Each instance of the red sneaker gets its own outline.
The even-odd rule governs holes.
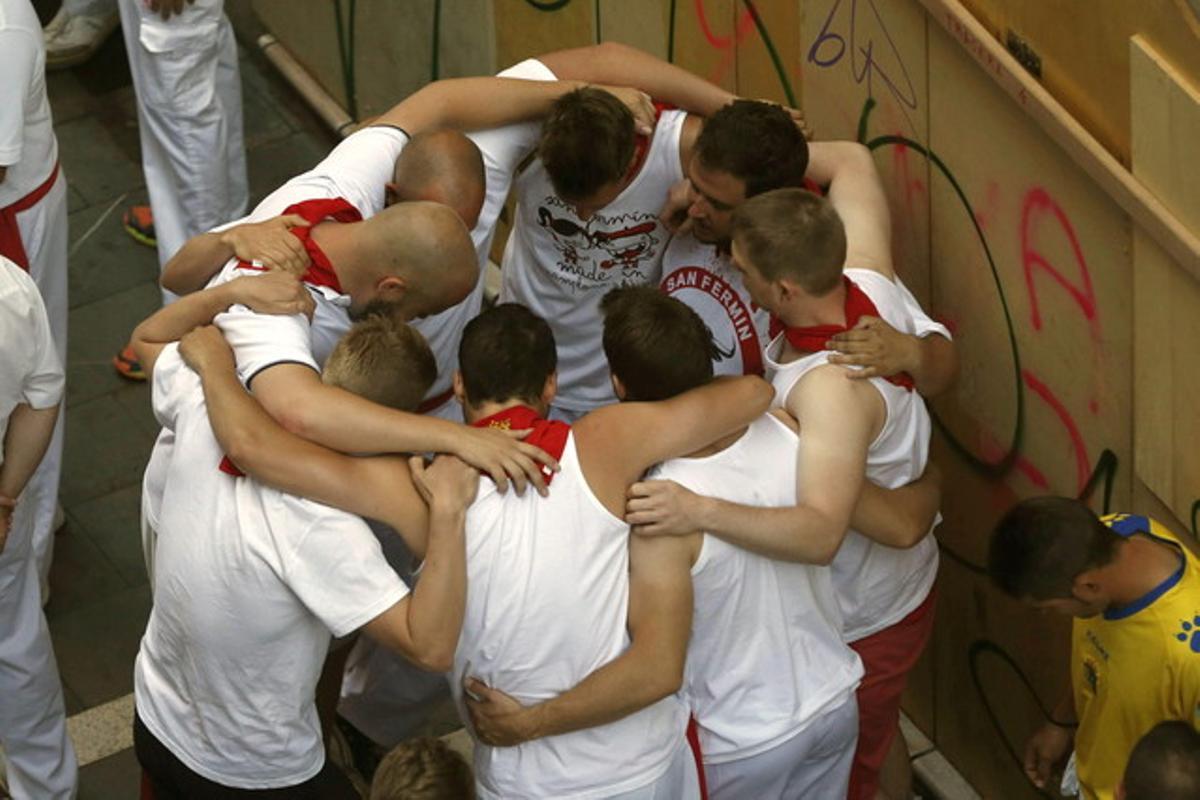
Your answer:
[[[156,247],[156,241],[152,211],[149,205],[136,205],[128,208],[123,214],[122,221],[125,231],[136,241],[149,247]]]

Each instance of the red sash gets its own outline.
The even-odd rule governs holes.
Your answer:
[[[818,352],[828,349],[827,342],[834,335],[848,331],[855,326],[862,316],[879,316],[877,308],[869,296],[847,277],[842,276],[846,293],[844,309],[846,325],[821,325],[802,327],[786,327],[773,318],[772,324],[773,330],[782,330],[788,342],[795,348],[803,352]],[[915,383],[908,373],[898,373],[885,379],[912,392]]]
[[[631,180],[640,170],[649,151],[653,135],[637,134],[635,140],[635,150],[634,157],[625,176],[625,180]],[[663,112],[667,110],[674,110],[675,106],[664,102],[654,101],[653,105],[655,112],[654,122],[656,127]]]
[[[527,406],[519,405],[504,410],[472,423],[473,428],[495,428],[503,430],[517,430],[532,429],[531,433],[524,438],[524,442],[538,447],[554,458],[560,459],[565,448],[570,429],[569,425],[563,422],[547,420],[540,417],[535,410]],[[542,464],[541,471],[547,487],[551,482],[555,473]]]
[[[284,209],[283,214],[295,214],[301,216],[308,222],[307,226],[291,227],[290,232],[300,240],[310,258],[310,266],[301,277],[302,281],[310,285],[328,287],[339,293],[343,292],[335,271],[327,256],[311,237],[311,230],[314,225],[326,219],[331,219],[343,223],[357,222],[362,220],[361,213],[343,198],[323,198],[299,202]],[[239,261],[238,267],[244,269],[261,270],[262,268],[245,261]]]
[[[13,203],[0,209],[0,255],[8,258],[24,271],[29,272],[28,258],[16,219],[16,215],[31,208],[47,195],[56,181],[59,174],[59,164],[57,160],[48,178],[31,192]]]

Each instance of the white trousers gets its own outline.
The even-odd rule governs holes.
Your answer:
[[[16,215],[17,225],[28,258],[31,276],[38,288],[46,308],[52,336],[61,363],[66,364],[68,309],[68,277],[67,264],[68,240],[67,186],[62,170],[50,191],[33,207]],[[40,593],[46,593],[52,554],[53,526],[62,466],[65,405],[65,396],[47,453],[23,493],[23,502],[32,509],[32,548],[36,567],[41,583]]]
[[[609,800],[700,800],[699,781],[693,750],[685,743],[677,752],[666,772],[651,784],[638,789],[612,796]]]
[[[841,800],[847,796],[850,772],[858,734],[858,712],[855,698],[852,694],[847,701],[819,716],[797,735],[770,750],[748,758],[716,764],[704,764],[710,800],[731,800],[745,798],[761,798],[765,800],[791,800],[801,798],[816,800]]]
[[[33,508],[21,501],[13,517],[13,524],[5,550],[0,556],[0,743],[3,747],[8,787],[15,800],[58,800],[75,797],[77,782],[76,756],[67,734],[61,683],[41,602],[38,575],[31,548]]]
[[[248,199],[242,116],[242,97],[236,43],[221,0],[200,0],[184,6],[183,14],[164,21],[140,0],[119,0],[122,27],[135,91],[138,99],[139,129],[144,174],[154,218],[160,264],[165,264],[189,238],[245,215]],[[164,303],[173,298],[164,291]]]

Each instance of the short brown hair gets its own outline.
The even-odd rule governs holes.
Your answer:
[[[418,406],[436,378],[437,366],[430,347],[420,333],[391,315],[376,314],[354,324],[338,343],[326,362],[322,375],[323,382],[343,389],[385,406],[411,412]]]
[[[515,399],[530,403],[539,403],[546,382],[556,369],[557,363],[556,347],[553,333],[547,322],[523,305],[515,303],[501,303],[481,313],[465,326],[459,345],[459,366],[467,401],[475,407],[486,401],[503,402]]]
[[[427,737],[405,741],[393,749],[380,763],[371,785],[370,800],[472,800],[475,796],[474,778],[471,769],[461,755],[454,751],[443,740]]]
[[[829,201],[804,189],[785,187],[750,198],[736,209],[732,218],[732,238],[752,267],[768,280],[793,279],[810,295],[823,296],[834,290],[841,282],[847,247],[844,224]]]
[[[785,109],[775,104],[762,101],[738,99],[718,110],[705,121],[695,144],[695,153],[706,168],[727,173],[744,182],[745,197],[752,197],[774,189],[802,186],[809,159],[808,145],[802,133]]]
[[[1024,500],[1014,505],[1002,518],[994,530],[989,544],[988,571],[993,581],[1003,592],[1017,599],[1049,600],[1072,598],[1075,579],[1082,573],[1111,563],[1122,538],[1101,521],[1082,500],[1044,495]]]
[[[624,385],[629,401],[653,401],[667,399],[709,382],[713,376],[713,363],[716,353],[710,330],[693,309],[653,287],[644,286],[613,289],[600,302],[604,319],[603,348],[611,371]]]
[[[565,200],[576,201],[589,197],[605,185],[623,179],[633,159],[636,139],[633,115],[623,103],[608,92],[590,87],[584,87],[565,94],[555,102],[544,122],[538,152],[556,193]]]

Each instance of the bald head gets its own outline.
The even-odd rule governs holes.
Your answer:
[[[459,131],[443,129],[417,134],[404,148],[395,165],[393,190],[400,201],[430,201],[444,204],[454,209],[469,229],[475,227],[485,194],[485,171],[481,154],[475,143]]]
[[[380,297],[385,302],[398,303],[407,319],[436,313],[463,300],[475,286],[478,275],[478,265],[474,247],[466,227],[457,214],[447,206],[432,202],[396,203],[362,223],[355,235],[357,258],[367,270],[366,278],[374,285],[390,277],[401,278],[403,286],[402,298]]]

